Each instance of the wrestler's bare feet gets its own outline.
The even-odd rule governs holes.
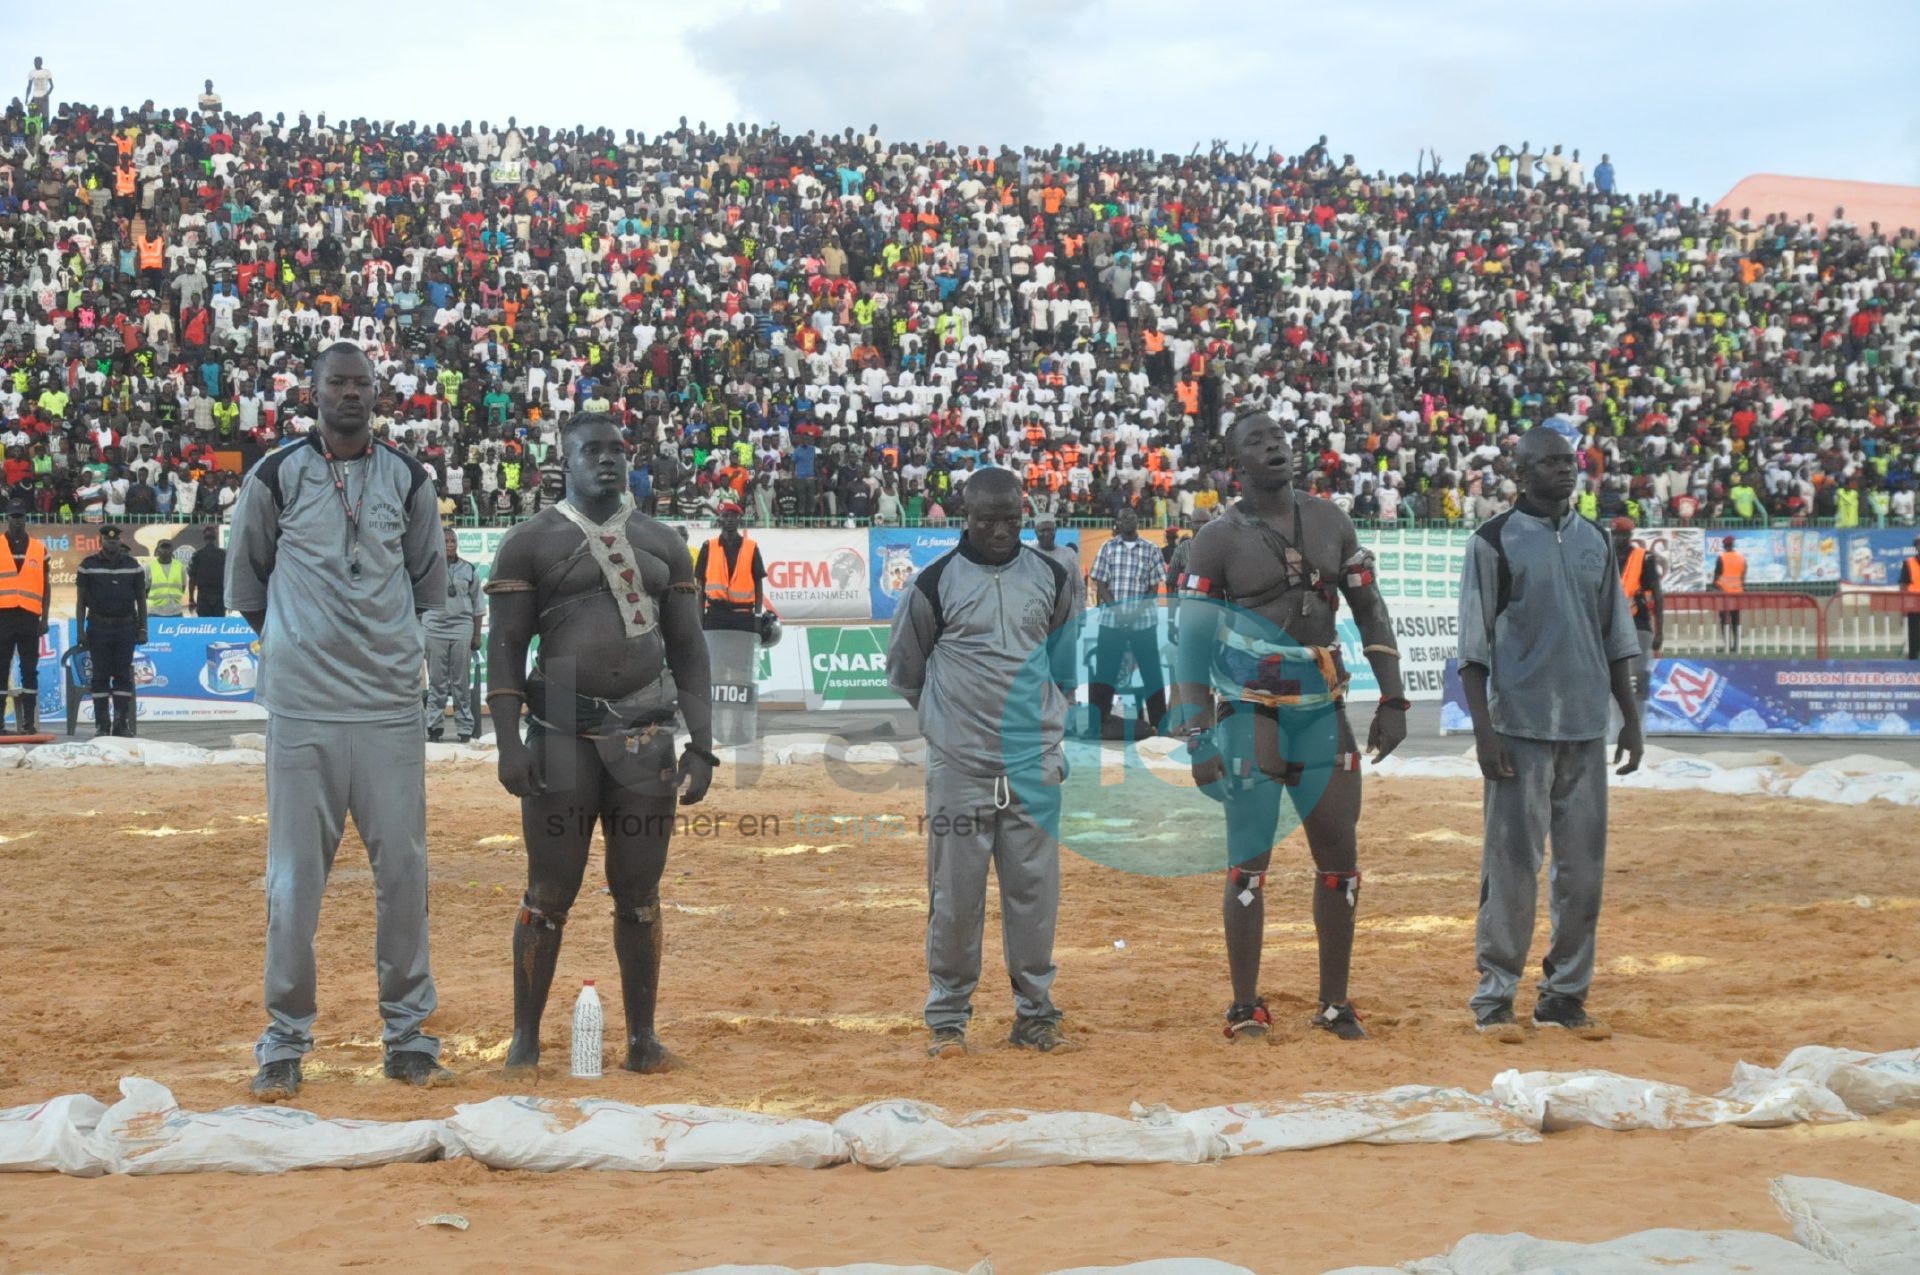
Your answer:
[[[652,1074],[680,1070],[685,1066],[682,1060],[670,1051],[654,1036],[643,1042],[630,1039],[628,1054],[623,1066],[627,1070],[645,1074]]]
[[[540,1046],[537,1038],[527,1041],[517,1034],[510,1044],[502,1074],[506,1078],[512,1080],[537,1080],[540,1076]]]

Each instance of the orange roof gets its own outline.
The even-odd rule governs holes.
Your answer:
[[[1845,218],[1863,230],[1876,221],[1884,233],[1920,226],[1920,186],[1913,186],[1798,177],[1775,174],[1754,174],[1738,182],[1714,207],[1737,217],[1746,208],[1756,223],[1770,214],[1782,213],[1802,221],[1809,213],[1823,229],[1837,208],[1845,209]]]

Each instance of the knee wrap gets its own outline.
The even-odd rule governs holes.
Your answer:
[[[1359,870],[1348,872],[1317,872],[1316,877],[1320,887],[1327,890],[1344,892],[1349,908],[1357,907],[1357,893],[1362,877]]]
[[[656,897],[648,902],[632,908],[616,908],[615,913],[616,919],[629,921],[637,924],[650,925],[658,924],[661,918],[659,901]]]
[[[524,902],[518,916],[518,924],[525,927],[538,927],[553,932],[559,932],[564,926],[568,918],[568,910],[542,910]]]
[[[1251,906],[1258,896],[1257,892],[1263,889],[1268,875],[1265,871],[1253,872],[1236,867],[1230,867],[1227,872],[1230,885],[1242,887],[1237,897],[1243,906]]]

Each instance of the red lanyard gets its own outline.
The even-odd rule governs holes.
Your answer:
[[[329,465],[335,489],[351,531],[349,558],[349,575],[357,580],[361,572],[359,557],[360,518],[367,487],[370,482],[370,471],[364,475],[360,494],[357,500],[349,502],[344,475],[346,462],[337,459],[327,445],[322,443],[323,453]],[[369,443],[367,451],[363,454],[370,464],[373,446]]]

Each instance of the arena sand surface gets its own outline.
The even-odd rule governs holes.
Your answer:
[[[1517,1047],[1480,1040],[1468,1026],[1480,800],[1472,783],[1369,780],[1361,841],[1366,880],[1354,989],[1374,1039],[1350,1045],[1307,1031],[1314,975],[1304,847],[1289,841],[1271,894],[1265,989],[1280,1024],[1270,1045],[1227,1045],[1217,1026],[1227,997],[1217,879],[1128,876],[1067,855],[1056,992],[1080,1051],[1040,1058],[1004,1046],[1010,1011],[992,911],[972,1057],[935,1064],[922,1054],[923,854],[917,835],[796,835],[795,813],[920,815],[917,790],[861,795],[830,788],[818,767],[769,772],[747,795],[720,786],[702,811],[726,824],[677,842],[663,890],[669,920],[661,1033],[691,1066],[672,1076],[543,1081],[541,1094],[699,1102],[827,1118],[869,1100],[910,1096],[961,1111],[996,1106],[1124,1112],[1132,1101],[1187,1107],[1415,1082],[1484,1088],[1499,1070],[1601,1068],[1716,1091],[1739,1058],[1769,1065],[1805,1042],[1881,1050],[1920,1044],[1920,889],[1912,811],[1681,794],[1616,793],[1601,972],[1592,1006],[1619,1030],[1606,1044],[1538,1036]],[[1593,1241],[1656,1226],[1786,1231],[1765,1190],[1772,1174],[1815,1174],[1920,1200],[1920,1119],[1887,1117],[1857,1124],[1765,1131],[1553,1134],[1543,1145],[1353,1146],[1192,1166],[1023,1170],[737,1170],[703,1174],[509,1174],[462,1162],[262,1177],[0,1178],[0,1269],[70,1272],[271,1266],[285,1272],[403,1264],[413,1271],[681,1270],[718,1262],[924,1261],[960,1269],[989,1254],[1001,1275],[1160,1256],[1205,1255],[1271,1273],[1431,1255],[1476,1230]],[[0,843],[0,1107],[83,1089],[110,1101],[124,1073],[158,1078],[194,1109],[244,1102],[259,1000],[264,824],[261,770],[9,772],[9,820]],[[350,832],[322,919],[319,1042],[299,1104],[320,1114],[394,1119],[445,1115],[456,1104],[520,1090],[499,1077],[510,1022],[509,926],[524,880],[516,807],[481,764],[431,775],[432,935],[442,1008],[433,1020],[460,1084],[418,1092],[382,1080],[372,964],[373,900],[363,852]],[[548,1058],[564,1063],[569,1004],[582,976],[617,988],[606,896],[587,893],[575,908],[546,1034]],[[452,1211],[472,1220],[468,1232],[417,1229],[418,1219]],[[745,814],[784,816],[779,832],[740,829]],[[621,1031],[616,994],[608,995],[609,1037]]]

